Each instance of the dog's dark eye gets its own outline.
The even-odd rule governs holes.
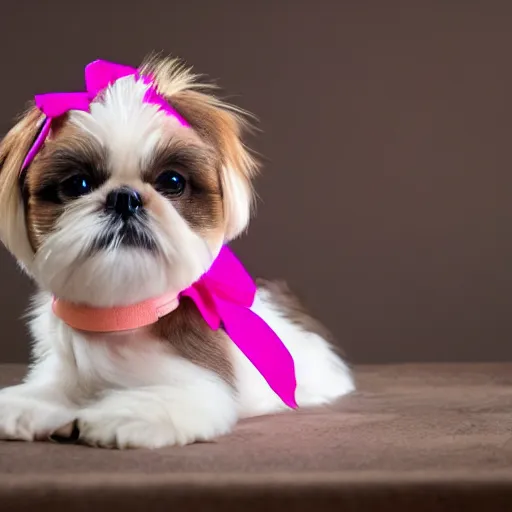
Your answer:
[[[77,175],[67,179],[62,183],[61,187],[62,193],[71,198],[76,198],[87,194],[92,191],[92,186],[91,182],[89,178],[81,175]]]
[[[160,174],[155,183],[157,189],[169,195],[175,196],[179,196],[184,192],[186,184],[186,180],[182,175],[175,171],[167,171],[161,174]]]

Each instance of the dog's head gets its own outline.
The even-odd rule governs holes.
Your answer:
[[[158,92],[186,122],[185,126],[156,105],[145,101],[148,83],[131,75],[117,80],[93,100],[88,111],[73,110],[54,120],[46,141],[26,171],[21,173],[22,164],[37,135],[44,115],[36,108],[30,109],[0,144],[0,237],[6,246],[41,287],[64,299],[103,307],[132,303],[170,291],[178,292],[190,285],[210,266],[223,244],[240,234],[248,225],[253,197],[251,182],[257,166],[240,139],[246,121],[241,112],[218,99],[176,60],[152,59],[139,69],[144,76],[152,76]]]

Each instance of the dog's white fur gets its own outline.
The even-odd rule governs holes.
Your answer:
[[[173,353],[146,329],[111,335],[85,335],[73,330],[53,315],[51,308],[52,293],[72,301],[107,306],[136,302],[174,289],[178,291],[190,285],[209,267],[225,240],[233,238],[245,228],[249,220],[250,200],[248,189],[235,172],[225,169],[222,177],[225,193],[226,226],[223,237],[207,242],[190,229],[168,200],[159,205],[169,222],[164,225],[156,218],[149,218],[149,225],[160,246],[159,257],[134,249],[121,249],[85,257],[83,251],[103,228],[94,213],[109,191],[117,185],[136,181],[138,170],[135,164],[150,155],[163,130],[182,132],[183,137],[195,137],[175,120],[142,101],[146,85],[129,78],[116,82],[100,102],[92,104],[91,113],[73,112],[70,118],[74,125],[108,149],[112,178],[100,189],[81,199],[59,219],[56,228],[33,258],[24,253],[15,254],[43,291],[35,298],[31,328],[34,340],[34,362],[24,384],[0,391],[0,439],[42,440],[77,418],[82,438],[88,443],[111,447],[158,447],[211,439],[229,432],[239,418],[278,412],[287,409],[246,357],[232,343],[231,354],[235,376],[235,390],[218,375]],[[350,371],[325,340],[289,321],[272,301],[269,293],[262,289],[257,294],[253,308],[276,332],[290,351],[295,362],[298,386],[296,396],[299,407],[327,404],[354,389]],[[6,240],[11,248],[27,244]],[[13,235],[22,239],[27,234],[20,231]]]

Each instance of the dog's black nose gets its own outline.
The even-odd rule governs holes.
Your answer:
[[[128,187],[123,187],[112,191],[108,195],[106,201],[106,208],[110,211],[114,211],[119,215],[126,219],[136,214],[143,206],[142,198],[138,192]]]

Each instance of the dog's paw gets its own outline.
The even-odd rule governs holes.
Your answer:
[[[14,395],[10,397],[8,393],[2,393],[0,396],[0,440],[13,440],[24,441],[47,440],[51,433],[72,420],[76,413],[58,405],[23,396]]]
[[[184,445],[194,440],[178,433],[171,423],[151,423],[140,419],[119,417],[93,412],[86,412],[75,423],[79,433],[79,441],[89,446],[105,448],[122,449],[144,448],[153,449],[161,448],[165,446]]]
[[[114,394],[80,412],[75,424],[79,433],[79,442],[92,446],[121,449],[134,448],[147,448],[154,449],[166,446],[182,446],[198,441],[209,441],[217,437],[228,433],[236,422],[236,412],[234,407],[228,407],[227,399],[222,409],[221,396],[217,403],[208,403],[208,408],[199,403],[193,404],[190,400],[177,400],[182,394],[173,397],[170,393],[157,395],[153,392],[132,391],[127,393]]]

